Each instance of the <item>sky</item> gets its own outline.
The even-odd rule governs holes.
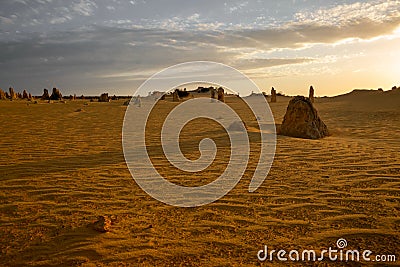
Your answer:
[[[25,89],[37,95],[41,94],[44,88],[59,87],[64,95],[75,94],[97,95],[104,92],[120,95],[132,94],[144,81],[163,69],[175,64],[198,60],[224,63],[241,71],[256,83],[262,91],[268,92],[273,85],[278,92],[292,95],[307,94],[309,86],[313,85],[317,96],[329,96],[346,93],[356,88],[382,88],[388,91],[393,85],[400,86],[400,8],[400,1],[349,1],[315,0],[250,1],[182,0],[157,1],[143,0],[98,0],[1,0],[0,7],[0,88],[5,89],[12,86],[18,91]]]

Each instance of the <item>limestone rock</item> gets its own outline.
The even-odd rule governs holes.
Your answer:
[[[6,94],[1,88],[0,90],[0,100],[5,100],[6,98]]]
[[[275,91],[274,87],[272,87],[271,92],[271,102],[273,103],[277,102],[276,93],[276,89]]]
[[[177,91],[179,98],[180,96],[180,99],[187,97],[191,96],[190,95],[190,94],[186,89],[185,87],[183,91],[179,89],[176,89],[176,93]]]
[[[281,126],[280,133],[283,135],[294,137],[310,139],[318,139],[330,135],[327,127],[318,115],[317,111],[314,107],[309,98],[302,96],[296,96],[290,101],[285,115]]]
[[[141,99],[140,95],[136,95],[138,96],[134,97],[134,105],[135,105],[139,107],[141,107]]]
[[[51,100],[62,100],[62,95],[59,89],[55,88],[53,88],[52,95],[50,97]]]
[[[215,99],[216,97],[216,91],[213,87],[211,88],[210,89],[210,95],[211,99]]]
[[[111,218],[108,216],[99,216],[97,221],[93,223],[93,228],[94,230],[102,233],[109,232],[112,224]]]
[[[180,101],[179,92],[178,94],[178,89],[177,89],[173,92],[172,97],[173,95],[173,102],[179,102]]]
[[[110,97],[109,99],[108,93],[105,93],[101,94],[98,100],[98,102],[110,102]]]
[[[217,90],[218,100],[222,102],[224,102],[224,89],[221,87],[220,86]]]
[[[26,90],[23,90],[22,97],[22,99],[29,99],[29,98],[28,94]]]
[[[42,96],[41,99],[44,100],[50,100],[50,96],[48,90],[46,89],[45,88]]]
[[[312,104],[313,102],[314,104],[314,90],[313,86],[310,86],[309,93],[309,98]]]
[[[9,95],[11,100],[16,99],[17,99],[17,95],[12,87],[10,87],[9,90]]]

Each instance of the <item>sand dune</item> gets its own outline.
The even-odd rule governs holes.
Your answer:
[[[337,239],[346,238],[349,249],[368,249],[378,254],[400,254],[400,108],[400,93],[358,92],[333,98],[317,98],[315,105],[321,117],[330,129],[332,136],[319,140],[307,140],[278,136],[276,154],[272,169],[262,186],[253,193],[248,193],[248,186],[257,163],[257,156],[260,148],[255,119],[237,97],[227,97],[226,102],[234,107],[250,128],[251,160],[241,181],[228,195],[212,204],[195,208],[177,208],[158,202],[141,190],[131,177],[125,163],[121,145],[121,128],[126,107],[122,105],[123,101],[84,104],[81,100],[50,104],[42,103],[27,105],[25,101],[0,101],[1,141],[0,152],[0,263],[5,266],[224,266],[258,266],[257,252],[266,245],[272,249],[316,249],[334,247]],[[221,129],[199,122],[185,128],[182,135],[187,142],[181,143],[183,152],[189,159],[198,157],[197,143],[205,136],[215,138],[218,147],[217,160],[206,171],[190,176],[167,165],[158,143],[157,126],[163,119],[163,113],[178,104],[167,101],[154,112],[153,126],[148,134],[150,154],[159,171],[171,181],[188,186],[195,186],[212,181],[220,174],[226,163],[229,142]],[[110,233],[100,234],[88,226],[100,215],[117,215]],[[277,124],[282,121],[289,98],[278,96],[278,102],[270,104]],[[324,261],[325,266],[341,266],[345,264]],[[275,260],[264,265],[288,266]],[[312,262],[296,264],[313,266]],[[360,262],[348,264],[359,267]]]

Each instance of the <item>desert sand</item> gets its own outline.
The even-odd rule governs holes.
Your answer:
[[[24,100],[0,101],[0,266],[261,266],[296,266],[293,262],[289,265],[278,261],[260,263],[256,253],[266,245],[272,249],[321,249],[335,246],[337,238],[346,238],[349,249],[368,249],[377,254],[395,254],[400,262],[400,92],[357,91],[346,95],[332,98],[316,98],[314,104],[332,135],[318,141],[278,136],[275,160],[268,176],[260,188],[253,193],[248,193],[248,186],[255,168],[260,147],[255,119],[237,97],[226,97],[225,101],[236,109],[248,127],[251,144],[251,160],[241,181],[228,195],[211,204],[194,208],[180,208],[166,205],[148,196],[133,180],[126,166],[121,145],[121,131],[125,109],[121,101],[84,104],[86,100],[31,104]],[[168,99],[158,105],[148,129],[149,152],[159,171],[171,181],[185,186],[196,186],[210,182],[220,174],[227,162],[229,143],[223,129],[199,120],[186,127],[182,134],[182,151],[189,159],[199,157],[198,142],[204,137],[214,138],[218,148],[216,161],[206,170],[191,176],[176,170],[166,162],[159,144],[159,126],[168,110],[179,104]],[[110,233],[100,233],[93,230],[91,225],[99,215],[115,215]],[[281,123],[290,98],[278,96],[277,102],[270,104],[277,124]],[[321,263],[299,262],[297,266],[356,266],[361,264],[325,261]]]

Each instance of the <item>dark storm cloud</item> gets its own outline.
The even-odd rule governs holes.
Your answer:
[[[225,48],[235,47],[232,44],[234,39],[241,39],[235,35],[219,32],[199,32],[195,33],[147,29],[123,29],[103,27],[92,27],[94,28],[81,31],[58,32],[49,35],[16,41],[0,43],[1,54],[0,59],[1,64],[8,66],[6,72],[11,75],[13,67],[17,67],[24,73],[28,70],[33,73],[38,72],[50,67],[57,69],[75,71],[83,73],[89,71],[95,73],[107,70],[120,71],[129,68],[139,68],[143,70],[165,66],[189,60],[209,60],[230,61],[240,54],[240,52],[221,51]],[[265,66],[279,65],[285,61],[273,60],[258,60],[258,65],[266,64]],[[240,44],[238,40],[237,47],[248,47],[249,43]],[[242,62],[237,66],[245,66]],[[255,60],[247,62],[254,64]],[[291,63],[290,59],[284,62]]]
[[[146,72],[150,73],[158,71],[160,67],[166,67],[170,65],[191,60],[210,60],[223,61],[224,57],[232,55],[228,52],[220,53],[215,46],[201,46],[204,44],[191,41],[190,33],[167,32],[162,30],[130,29],[132,30],[101,27],[94,27],[89,30],[79,31],[61,32],[47,35],[43,37],[36,37],[19,41],[0,42],[0,65],[3,70],[0,75],[1,80],[9,79],[14,81],[16,87],[33,87],[40,91],[43,86],[53,86],[53,84],[46,85],[45,81],[51,82],[61,81],[76,89],[80,87],[86,87],[88,82],[100,87],[116,85],[124,79],[106,79],[104,77],[120,72],[132,71],[132,76],[124,78],[129,80],[135,77],[135,72]],[[70,79],[73,77],[79,77],[79,79]],[[180,39],[179,43],[176,39]]]

